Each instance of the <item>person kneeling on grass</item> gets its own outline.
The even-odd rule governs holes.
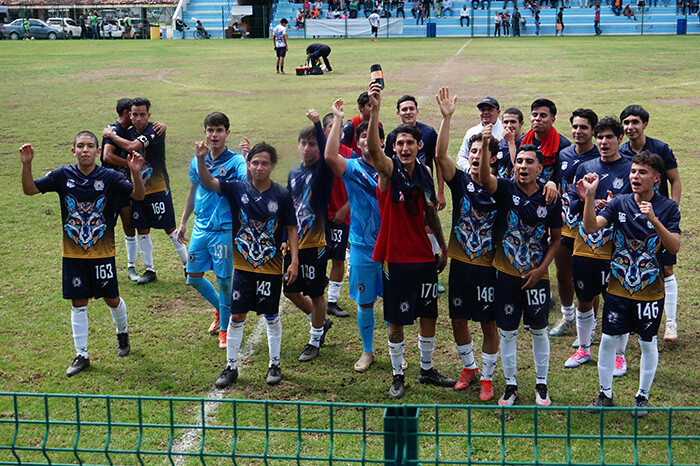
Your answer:
[[[224,388],[235,382],[238,376],[238,355],[243,336],[243,329],[247,312],[252,310],[265,316],[270,360],[266,380],[268,384],[273,385],[281,381],[280,357],[282,332],[279,310],[283,273],[282,231],[286,228],[291,260],[283,279],[288,283],[292,283],[297,279],[298,263],[298,239],[293,201],[290,192],[270,180],[270,175],[277,162],[277,153],[275,148],[263,142],[255,145],[247,155],[247,168],[251,175],[251,180],[230,180],[214,178],[207,169],[205,158],[208,152],[206,143],[199,141],[195,146],[200,182],[208,189],[221,193],[229,202],[233,214],[233,258],[234,274],[232,286],[231,315],[227,337],[227,365],[214,383],[219,388]]]
[[[128,166],[134,180],[133,184],[118,172],[95,165],[95,161],[100,152],[97,137],[89,131],[81,131],[74,139],[72,151],[78,162],[74,165],[61,166],[39,179],[33,180],[31,165],[34,157],[34,150],[29,143],[19,149],[22,166],[22,188],[27,196],[51,191],[57,192],[60,198],[63,227],[63,298],[71,300],[71,320],[76,356],[66,372],[68,378],[91,366],[87,350],[88,327],[87,306],[90,298],[103,298],[110,309],[117,330],[118,356],[125,357],[130,351],[126,305],[119,295],[115,262],[114,228],[119,205],[116,201],[121,196],[128,196],[136,200],[144,200],[145,190],[140,172],[144,164],[144,158],[135,151],[127,156]]]

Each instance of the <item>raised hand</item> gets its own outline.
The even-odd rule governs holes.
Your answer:
[[[320,121],[320,117],[318,111],[314,108],[310,108],[306,113],[306,117],[314,123],[316,123]]]
[[[31,144],[24,144],[19,148],[20,159],[22,164],[27,164],[31,163],[34,157],[34,150]]]
[[[195,144],[195,156],[198,158],[204,158],[208,152],[208,147],[204,141],[197,141]]]
[[[127,165],[132,172],[138,173],[142,170],[145,163],[145,160],[141,154],[133,150],[132,153],[127,155]]]
[[[239,143],[239,147],[243,156],[246,158],[251,149],[251,146],[249,141],[247,137],[244,137],[242,141]]]
[[[334,116],[334,117],[339,118],[342,120],[344,117],[344,110],[342,106],[343,106],[344,102],[342,98],[341,98],[334,101],[332,107],[332,112]]]
[[[452,115],[456,108],[457,95],[450,99],[449,88],[444,86],[439,89],[436,99],[442,114],[444,118]]]

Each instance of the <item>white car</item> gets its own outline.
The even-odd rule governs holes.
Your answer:
[[[108,19],[103,22],[103,36],[106,38],[120,38],[124,37],[125,29],[122,23],[122,19]]]
[[[49,18],[47,21],[48,24],[55,27],[60,30],[64,32],[66,38],[72,39],[73,38],[81,38],[81,28],[73,19],[69,18],[64,18],[56,17],[54,18]]]

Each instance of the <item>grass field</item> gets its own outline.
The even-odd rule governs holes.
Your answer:
[[[381,120],[388,127],[397,122],[392,103],[405,92],[417,96],[420,106],[419,120],[437,127],[440,120],[434,96],[439,87],[447,84],[460,101],[452,125],[450,154],[456,154],[465,130],[477,122],[475,104],[487,94],[498,98],[503,109],[514,105],[526,111],[533,100],[545,96],[556,102],[559,112],[555,128],[569,137],[568,115],[578,107],[591,107],[601,116],[618,114],[627,104],[640,103],[652,114],[647,134],[669,143],[678,159],[683,186],[682,244],[676,271],[679,282],[679,343],[660,343],[660,363],[651,395],[652,406],[696,406],[699,312],[700,293],[695,287],[700,263],[698,233],[700,132],[700,51],[696,37],[525,38],[518,40],[447,39],[331,40],[333,74],[316,77],[294,77],[294,66],[302,63],[309,40],[290,42],[285,76],[274,75],[274,54],[269,40],[224,41],[0,42],[0,83],[4,110],[0,125],[0,207],[3,232],[0,245],[0,391],[206,397],[225,362],[225,353],[206,332],[213,313],[196,291],[184,285],[181,270],[168,238],[158,231],[153,236],[159,281],[142,288],[127,282],[123,241],[117,240],[117,260],[122,295],[128,306],[133,353],[126,359],[116,358],[114,324],[102,301],[89,305],[91,370],[69,380],[64,373],[74,354],[70,332],[69,303],[61,299],[60,210],[55,194],[27,197],[21,193],[18,147],[28,141],[35,146],[34,177],[60,165],[73,163],[69,150],[74,134],[86,128],[96,133],[115,119],[114,105],[121,96],[147,96],[152,102],[152,120],[167,123],[167,160],[178,220],[188,187],[187,172],[195,141],[202,138],[202,120],[209,111],[224,111],[232,120],[231,148],[245,135],[253,143],[264,140],[277,147],[281,158],[272,178],[283,185],[289,168],[298,163],[297,132],[309,123],[303,113],[312,106],[325,115],[335,97],[346,99],[346,117],[354,116],[356,95],[367,87],[370,64],[382,63],[386,82]],[[264,383],[267,354],[265,334],[244,365],[238,383],[225,394],[225,398],[389,403],[390,368],[380,305],[376,307],[375,364],[367,374],[356,374],[351,367],[362,351],[354,317],[336,320],[318,359],[307,365],[296,362],[299,352],[308,339],[308,321],[286,304],[282,352],[283,382],[272,389]],[[553,338],[549,385],[554,405],[586,405],[597,395],[598,379],[594,362],[574,370],[563,370],[573,337]],[[477,388],[459,392],[418,385],[417,327],[407,330],[408,387],[405,404],[480,404]],[[441,372],[456,377],[460,373],[443,295],[434,363]],[[639,345],[631,338],[628,351],[629,373],[614,384],[617,405],[629,406],[638,386]],[[528,333],[519,336],[519,381],[522,404],[533,404],[534,368]],[[680,424],[684,433],[700,433],[698,418],[690,416]],[[667,420],[652,416],[642,422],[649,431],[665,428]],[[513,414],[512,425],[527,430],[532,416]],[[500,363],[493,380],[497,396],[505,388]],[[445,429],[460,429],[460,415],[443,418]],[[689,445],[681,462],[697,463],[697,449]],[[255,318],[246,323],[246,340],[256,331]],[[345,285],[340,304],[352,310]],[[584,430],[597,424],[597,418],[581,419]],[[629,428],[628,417],[620,417],[619,431]],[[443,230],[449,231],[450,216],[443,211]],[[634,461],[620,448],[618,462]],[[12,415],[7,405],[1,405],[0,418]],[[182,407],[179,416],[195,416],[195,411]],[[475,349],[481,344],[480,330],[475,330]],[[231,414],[225,409],[214,415],[222,420]],[[654,462],[669,462],[659,453]],[[0,430],[0,441],[10,434]]]

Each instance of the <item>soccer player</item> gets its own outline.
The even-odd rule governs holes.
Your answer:
[[[349,119],[343,126],[343,135],[341,141],[342,144],[351,148],[356,154],[360,154],[361,152],[355,139],[356,128],[364,121],[369,121],[370,114],[372,109],[369,100],[368,93],[365,91],[358,95],[357,101],[358,109],[360,113],[356,116]]]
[[[654,153],[660,156],[664,162],[665,170],[662,174],[657,189],[660,194],[673,200],[678,204],[680,203],[682,189],[676,159],[668,144],[653,138],[647,137],[644,133],[649,121],[649,113],[642,107],[638,105],[630,105],[623,110],[620,117],[625,133],[629,140],[620,147],[620,153],[625,157],[630,158],[644,150]],[[664,341],[677,341],[677,323],[676,318],[677,312],[678,286],[673,267],[676,263],[676,256],[663,252],[661,261],[664,273],[666,324]],[[671,185],[669,194],[668,183]]]
[[[384,299],[384,319],[388,322],[389,340],[389,352],[394,373],[389,395],[399,399],[405,394],[405,383],[402,364],[404,352],[404,326],[412,324],[415,318],[419,318],[419,347],[421,354],[421,366],[419,382],[452,388],[457,381],[444,376],[433,367],[433,355],[437,317],[437,272],[446,266],[447,250],[435,204],[435,193],[431,171],[424,165],[416,162],[421,143],[422,135],[416,126],[402,124],[395,130],[396,138],[394,144],[395,157],[389,159],[382,150],[378,122],[381,99],[380,85],[373,81],[369,89],[369,96],[372,107],[368,131],[368,150],[378,174],[377,196],[380,209],[381,225],[372,259],[384,265],[383,287]],[[425,224],[435,233],[441,251],[436,261],[425,228]]]
[[[282,18],[279,24],[273,28],[272,34],[273,44],[276,54],[276,74],[286,74],[284,71],[284,59],[288,50],[287,35],[286,27],[289,21],[285,18]]]
[[[143,157],[134,152],[127,156],[128,168],[134,176],[133,184],[116,171],[98,166],[94,163],[99,153],[97,137],[88,130],[76,134],[71,151],[77,160],[76,164],[57,168],[40,179],[34,180],[32,174],[32,165],[34,150],[30,144],[24,144],[19,150],[22,167],[21,181],[24,194],[29,195],[57,191],[60,201],[63,226],[63,271],[62,286],[64,299],[71,300],[71,320],[76,356],[65,373],[70,377],[89,367],[90,363],[87,349],[88,329],[87,306],[90,298],[104,298],[117,328],[118,356],[125,357],[130,351],[126,305],[119,295],[115,261],[114,226],[119,205],[115,201],[121,196],[127,195],[134,199],[143,199],[145,190],[139,175],[144,163]]]
[[[377,298],[382,296],[382,265],[372,260],[372,255],[379,231],[381,221],[377,199],[377,189],[378,175],[369,152],[367,140],[368,122],[363,122],[358,126],[356,138],[361,151],[361,157],[351,158],[344,157],[340,153],[339,139],[344,115],[342,99],[337,99],[332,105],[333,119],[329,126],[330,130],[324,155],[328,164],[337,176],[345,182],[351,215],[349,240],[351,245],[350,266],[350,296],[357,304],[357,322],[363,346],[363,353],[353,368],[360,373],[367,371],[375,359],[373,343],[374,321],[374,304]],[[384,136],[383,129],[379,125],[379,139],[383,142]]]
[[[298,242],[293,204],[290,192],[270,180],[270,175],[277,162],[277,154],[275,148],[263,142],[255,145],[247,154],[247,167],[251,175],[250,181],[221,177],[213,178],[205,158],[210,154],[206,142],[198,141],[195,146],[200,183],[206,188],[221,194],[229,201],[231,212],[237,212],[232,217],[235,248],[233,252],[234,276],[232,286],[231,316],[226,340],[227,364],[215,382],[216,387],[224,388],[235,382],[238,376],[238,354],[242,342],[245,319],[249,310],[264,315],[267,325],[268,346],[270,359],[266,379],[268,384],[273,385],[281,382],[280,353],[281,349],[282,329],[279,313],[279,305],[283,275],[283,231],[288,232],[289,262],[283,277],[286,283],[292,283],[296,280],[298,267]]]
[[[497,209],[495,201],[481,184],[479,167],[483,143],[481,133],[471,136],[469,147],[470,170],[469,174],[457,169],[452,159],[447,156],[451,118],[456,106],[456,96],[451,101],[448,88],[442,87],[436,97],[443,117],[438,135],[436,160],[452,193],[452,227],[447,255],[451,258],[449,281],[449,308],[457,350],[463,364],[462,376],[454,388],[458,390],[466,389],[471,381],[477,377],[478,370],[473,351],[473,342],[468,323],[469,319],[480,323],[484,336],[482,344],[482,360],[483,366],[479,399],[486,401],[493,398],[492,378],[497,362],[499,340],[494,311],[495,278],[496,274],[495,268],[491,265],[495,249],[492,233]],[[495,165],[499,145],[495,138],[489,140],[490,165]]]
[[[227,329],[230,318],[231,300],[232,254],[232,217],[230,207],[226,199],[201,184],[198,169],[198,162],[195,157],[190,165],[189,176],[191,183],[178,230],[178,240],[183,244],[188,240],[185,235],[187,228],[187,222],[191,214],[195,212],[195,221],[188,252],[187,275],[187,283],[195,288],[215,309],[215,318],[209,330],[212,334],[218,332],[220,348],[226,348]],[[227,116],[219,112],[213,112],[204,118],[204,133],[209,150],[205,157],[205,164],[210,173],[222,180],[246,180],[246,162],[243,155],[229,150],[225,142],[230,133],[230,123]],[[212,284],[203,274],[210,269],[216,274],[219,290],[218,294]]]
[[[297,231],[299,239],[299,281],[284,284],[284,294],[296,306],[309,317],[311,325],[309,342],[303,349],[299,357],[299,362],[307,362],[316,358],[333,321],[326,316],[326,303],[324,294],[328,279],[326,275],[327,262],[326,239],[326,228],[328,205],[335,176],[326,161],[320,154],[314,126],[302,129],[297,140],[302,163],[291,169],[288,176],[287,188],[292,194],[297,221]],[[290,265],[291,255],[286,255],[285,260],[285,268]]]
[[[112,141],[115,145],[128,152],[136,151],[142,153],[145,163],[141,175],[145,185],[146,195],[143,200],[132,202],[132,225],[138,230],[142,261],[146,270],[137,283],[142,285],[155,281],[157,277],[153,262],[153,247],[150,235],[151,228],[162,229],[169,236],[184,269],[187,263],[187,248],[177,240],[174,211],[165,158],[165,135],[157,132],[153,123],[149,122],[150,116],[150,102],[147,98],[137,97],[132,100],[131,113],[132,127],[128,130],[127,138],[119,137],[109,126],[104,130],[102,136]]]
[[[664,288],[662,280],[662,266],[659,260],[659,254],[664,247],[670,254],[677,254],[680,247],[680,211],[676,202],[654,191],[666,169],[660,156],[644,150],[633,158],[629,177],[632,193],[618,196],[609,201],[600,214],[595,213],[596,194],[600,177],[594,173],[588,174],[578,182],[580,191],[585,191],[583,222],[584,229],[592,234],[602,228],[613,226],[613,246],[610,276],[603,311],[603,329],[598,358],[600,393],[590,407],[613,406],[612,384],[616,346],[620,335],[633,331],[637,332],[641,350],[639,389],[635,397],[633,416],[641,417],[647,414],[648,397],[658,364],[657,335],[661,320],[664,303]]]
[[[562,336],[570,329],[575,327],[575,313],[576,309],[573,303],[574,289],[571,266],[571,258],[574,247],[574,239],[581,220],[580,212],[573,214],[569,210],[570,200],[570,187],[578,167],[583,163],[598,158],[600,154],[593,140],[595,126],[598,122],[598,117],[593,110],[580,108],[572,112],[570,119],[574,144],[563,148],[559,155],[559,167],[561,178],[562,204],[563,210],[562,242],[555,259],[557,274],[557,281],[561,306],[562,317],[550,330],[550,336]]]
[[[522,139],[521,144],[532,144],[541,151],[544,157],[543,169],[539,177],[541,183],[546,183],[552,180],[556,185],[560,184],[560,177],[558,159],[560,151],[571,144],[569,140],[559,134],[553,126],[556,119],[557,107],[551,100],[542,98],[534,101],[531,105],[531,111],[530,120],[531,128]]]
[[[481,183],[497,202],[499,214],[500,247],[496,250],[493,263],[497,270],[495,303],[497,324],[500,330],[500,352],[507,386],[504,394],[498,401],[499,405],[512,406],[518,397],[517,379],[517,354],[516,341],[521,315],[531,334],[536,376],[535,401],[538,406],[547,406],[551,404],[547,384],[550,350],[547,330],[550,294],[550,287],[547,268],[555,256],[560,243],[562,221],[561,214],[561,200],[548,204],[537,180],[543,169],[544,155],[533,144],[521,144],[516,155],[514,166],[514,179],[497,178],[490,173],[488,145],[491,135],[489,125],[482,132],[483,147],[479,167]]]
[[[604,228],[589,234],[580,223],[575,232],[573,253],[571,264],[578,306],[576,313],[576,320],[579,348],[565,363],[565,367],[572,368],[589,361],[591,357],[590,347],[596,325],[594,299],[604,292],[609,279],[612,244],[612,228]],[[605,117],[598,122],[594,129],[597,146],[600,153],[599,158],[588,161],[578,166],[575,177],[570,187],[569,202],[569,216],[581,217],[585,196],[581,197],[576,190],[577,181],[592,172],[600,176],[596,196],[598,212],[615,196],[631,192],[629,177],[631,162],[621,156],[618,149],[623,137],[623,129],[619,121],[612,117]],[[626,361],[620,361],[620,365],[624,366],[626,372]]]
[[[378,40],[378,33],[380,25],[380,17],[378,13],[378,10],[374,10],[368,19],[369,23],[371,27],[371,41]]]
[[[498,170],[498,177],[512,177],[513,162],[511,158],[511,154],[515,154],[522,140],[522,128],[524,119],[522,111],[514,107],[506,109],[503,113],[502,121],[503,129],[503,137],[498,143],[498,152],[497,156]]]

